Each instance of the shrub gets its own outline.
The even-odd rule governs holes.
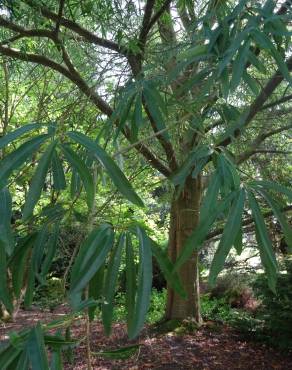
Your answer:
[[[259,275],[253,284],[257,297],[261,299],[262,303],[261,307],[258,313],[258,317],[262,318],[264,322],[263,333],[267,338],[271,337],[272,342],[283,348],[292,348],[292,259],[286,261],[286,271],[279,272],[276,289],[276,293],[274,293],[269,289],[266,276],[262,275]]]

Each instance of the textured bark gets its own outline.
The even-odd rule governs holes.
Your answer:
[[[199,209],[201,197],[201,180],[189,178],[186,182],[184,189],[179,195],[174,194],[171,210],[170,232],[169,245],[169,255],[171,260],[175,261],[182,249],[187,238],[198,225],[199,217]],[[190,259],[183,265],[179,271],[179,276],[188,296],[186,300],[183,299],[178,295],[168,286],[167,293],[166,319],[184,319],[188,318],[195,319],[198,324],[202,322],[200,311],[200,295],[199,280],[198,257],[198,253],[193,253]]]

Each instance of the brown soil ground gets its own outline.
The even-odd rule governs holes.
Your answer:
[[[165,334],[156,334],[147,326],[136,341],[127,340],[125,325],[117,323],[113,325],[112,335],[108,337],[104,336],[101,322],[92,322],[91,350],[96,353],[105,350],[114,349],[133,344],[140,343],[140,349],[134,356],[126,360],[109,360],[94,354],[92,366],[94,370],[121,369],[137,370],[141,369],[172,370],[194,369],[203,370],[231,370],[236,369],[259,370],[281,369],[292,370],[292,353],[280,352],[263,345],[245,341],[232,329],[222,325],[219,327],[210,322],[206,323],[201,329],[189,334],[178,335],[172,332]],[[65,308],[60,308],[53,313],[35,310],[29,311],[20,311],[16,320],[12,323],[0,324],[0,340],[6,339],[8,333],[12,330],[16,331],[26,327],[35,325],[38,321],[45,322],[62,317],[66,312]],[[85,343],[81,342],[80,346],[74,350],[74,364],[66,364],[64,369],[87,369],[86,362],[86,352]],[[74,325],[73,332],[74,336],[78,338],[84,337],[85,329],[85,323],[81,321]]]

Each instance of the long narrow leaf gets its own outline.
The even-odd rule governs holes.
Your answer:
[[[60,159],[58,155],[57,151],[54,151],[52,159],[52,169],[53,179],[54,189],[58,191],[62,190],[66,188],[66,181],[63,167]]]
[[[104,290],[103,294],[104,300],[102,307],[102,319],[106,335],[109,335],[111,332],[111,328],[113,316],[114,301],[114,297],[116,289],[116,286],[118,275],[121,259],[122,250],[125,244],[125,238],[126,238],[125,234],[121,234],[117,245],[112,252],[112,254],[108,266],[104,286]]]
[[[77,142],[83,146],[88,150],[93,153],[95,157],[99,160],[107,171],[108,174],[120,192],[129,200],[133,203],[143,208],[143,202],[135,192],[132,187],[130,183],[120,169],[116,164],[100,146],[86,136],[80,133],[74,132],[69,132],[68,135],[71,139]]]
[[[164,276],[168,283],[174,291],[184,299],[186,299],[187,295],[182,285],[179,277],[177,273],[173,272],[174,266],[173,264],[168,257],[166,253],[162,251],[160,246],[156,244],[153,240],[151,240],[152,242],[151,247],[153,256],[154,256],[157,261]]]
[[[6,253],[11,256],[14,246],[14,239],[12,233],[11,225],[12,211],[12,199],[9,191],[7,187],[6,187],[0,190],[0,239],[5,246]]]
[[[262,262],[266,271],[268,278],[269,285],[271,290],[275,291],[276,285],[278,267],[275,255],[271,241],[269,237],[268,232],[265,225],[264,219],[261,213],[260,208],[252,192],[248,190],[248,198],[256,228],[256,238],[257,240]]]
[[[219,273],[222,269],[227,256],[236,239],[237,236],[240,229],[245,197],[245,192],[242,188],[238,193],[238,198],[233,200],[233,204],[231,209],[218,247],[216,251],[211,265],[209,277],[209,281],[210,285],[214,285],[217,277]]]
[[[28,132],[39,128],[45,125],[42,124],[34,123],[31,124],[28,124],[17,129],[11,132],[0,138],[0,149],[4,148],[6,146],[10,143],[15,140],[19,137]]]
[[[70,294],[71,302],[74,308],[79,303],[78,300],[80,296],[80,292],[84,289],[104,262],[113,244],[114,237],[114,233],[110,225],[107,225],[92,232],[83,244],[73,266],[71,275]]]
[[[213,204],[214,208],[209,208],[213,211],[208,212],[204,212],[204,216],[201,215],[200,221],[197,227],[186,241],[183,249],[177,259],[174,267],[174,271],[177,271],[191,256],[194,251],[199,251],[203,247],[203,243],[207,236],[207,235],[216,219],[227,209],[230,203],[235,196],[235,192],[233,192],[220,202]]]
[[[13,306],[12,302],[8,288],[7,275],[7,262],[6,255],[5,246],[1,240],[0,241],[0,300],[11,314],[12,310],[13,312]]]
[[[288,223],[278,204],[272,197],[269,193],[262,189],[259,189],[259,191],[265,199],[268,204],[271,208],[275,216],[279,222],[281,226],[284,236],[288,247],[292,252],[292,229],[290,225]]]
[[[128,232],[126,235],[126,303],[127,323],[128,331],[133,325],[134,314],[135,308],[136,282],[136,273],[134,253],[133,247],[130,235]]]
[[[22,165],[23,163],[27,161],[32,154],[37,150],[42,143],[51,136],[47,134],[43,134],[36,137],[26,142],[14,151],[6,156],[2,161],[1,159],[0,168],[0,186],[3,186],[12,172]]]
[[[31,333],[28,339],[27,346],[28,355],[31,363],[32,370],[49,370],[49,368],[47,356],[45,348],[43,333],[40,325],[39,323],[36,327],[31,330]]]
[[[23,211],[23,220],[28,220],[32,216],[34,208],[40,197],[45,181],[55,147],[58,142],[54,141],[49,146],[40,159],[37,167],[32,179],[30,186],[29,191],[27,195]]]
[[[139,241],[139,270],[137,288],[137,295],[136,299],[134,315],[133,320],[133,325],[130,327],[128,332],[130,339],[136,338],[144,323],[150,302],[151,291],[152,283],[152,264],[151,241],[143,229],[137,226],[137,234]]]

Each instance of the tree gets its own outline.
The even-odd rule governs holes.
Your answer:
[[[269,115],[274,112],[286,117],[291,113],[289,109],[292,60],[289,54],[289,30],[286,25],[291,18],[291,1],[285,1],[280,7],[270,0],[261,5],[254,1],[168,1],[125,2],[87,1],[76,3],[69,1],[41,1],[25,0],[14,3],[3,1],[3,13],[0,18],[2,37],[0,53],[3,57],[43,66],[64,76],[90,100],[96,109],[99,119],[95,127],[91,127],[91,137],[116,144],[119,139],[124,147],[117,153],[121,155],[134,148],[153,170],[162,175],[172,184],[172,193],[168,253],[187,295],[187,299],[173,290],[173,284],[168,287],[166,319],[193,317],[200,324],[198,253],[212,228],[224,219],[226,223],[211,267],[210,282],[214,283],[216,277],[223,267],[225,259],[233,244],[240,253],[242,246],[242,217],[251,208],[263,264],[268,274],[271,288],[275,286],[277,264],[260,208],[261,199],[265,199],[280,222],[289,245],[291,245],[291,231],[281,211],[282,205],[274,199],[276,193],[291,197],[291,191],[282,185],[271,182],[259,173],[252,173],[253,181],[245,171],[246,163],[256,169],[251,161],[257,156],[281,150],[263,147],[266,140],[291,128],[290,124],[280,122],[260,128],[261,119],[269,122]],[[51,163],[57,148],[62,150],[61,154],[79,174],[87,194],[87,201],[91,215],[95,192],[94,174],[97,168],[92,162],[97,158],[121,193],[139,207],[142,202],[122,173],[104,150],[90,138],[79,132],[68,132],[66,127],[56,128],[55,134],[59,139],[49,145],[39,163],[40,170],[33,183],[38,190],[30,190],[24,208],[24,219],[29,219],[41,195],[41,187]],[[112,240],[112,231],[107,225],[89,236],[87,247],[97,238]],[[68,144],[68,138],[82,149],[82,163]],[[137,238],[147,251],[148,236],[139,227]],[[35,139],[33,152],[46,140],[41,136]],[[2,166],[2,180],[9,177],[14,168],[9,168],[5,174]],[[82,253],[74,270],[81,269]],[[143,283],[146,293],[150,286],[144,277]],[[165,267],[169,278],[175,276]],[[141,274],[152,275],[147,268]],[[128,237],[121,236],[121,245]],[[102,128],[100,122],[108,117]]]

